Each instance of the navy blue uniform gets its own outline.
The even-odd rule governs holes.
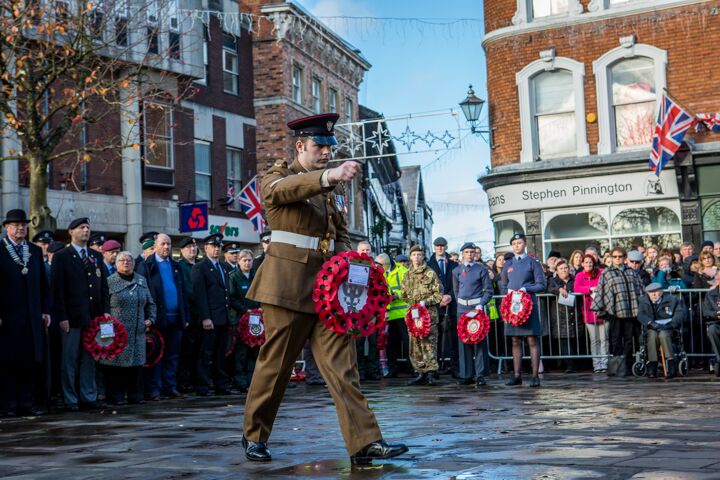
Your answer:
[[[546,288],[546,279],[539,261],[525,254],[521,257],[514,256],[504,264],[501,276],[502,294],[506,295],[508,291],[524,288],[527,293],[531,294],[533,305],[531,315],[523,325],[515,327],[506,323],[504,329],[505,336],[540,336],[544,335],[542,323],[540,319],[537,299],[535,294],[545,292]]]
[[[484,307],[492,298],[494,288],[487,268],[483,265],[474,263],[469,265],[462,264],[454,269],[452,273],[454,295],[457,300],[457,318],[478,306]],[[488,341],[487,336],[482,342],[472,345],[465,344],[457,337],[459,355],[459,378],[464,380],[489,374],[489,362]],[[465,305],[461,303],[471,303],[471,305]]]

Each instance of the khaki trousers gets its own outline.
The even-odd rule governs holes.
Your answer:
[[[266,442],[270,436],[275,418],[292,373],[292,369],[302,350],[306,339],[310,338],[310,347],[319,369],[334,400],[342,434],[349,454],[354,454],[368,444],[380,440],[382,435],[374,415],[360,390],[355,343],[351,337],[342,337],[328,330],[316,315],[293,311],[276,306],[263,304],[266,340],[260,350],[246,401],[244,417],[244,435],[249,441]]]

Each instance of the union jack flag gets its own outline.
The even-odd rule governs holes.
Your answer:
[[[256,176],[238,193],[237,198],[240,204],[242,210],[247,217],[252,223],[254,228],[258,233],[262,233],[265,229],[265,221],[262,214],[263,210],[258,187],[258,177]]]
[[[716,132],[720,132],[720,113],[716,113],[714,114],[697,114],[696,116],[698,120],[698,130],[701,125],[711,131]]]
[[[675,154],[681,145],[688,130],[695,125],[697,119],[682,108],[669,96],[664,91],[652,140],[652,148],[649,162],[649,166],[655,173],[659,178],[662,169]]]

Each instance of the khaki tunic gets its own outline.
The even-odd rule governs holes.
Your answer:
[[[336,253],[350,250],[350,242],[343,213],[336,206],[336,195],[344,194],[343,186],[325,188],[320,184],[323,170],[308,172],[296,161],[289,166],[284,162],[277,162],[262,180],[261,191],[270,229],[274,231],[284,231],[336,241],[334,251],[326,252],[301,248],[271,240],[263,262],[258,270],[246,298],[262,303],[266,332],[266,341],[260,350],[246,402],[244,418],[244,434],[248,440],[266,442],[270,436],[274,422],[294,365],[308,339],[315,360],[333,398],[347,451],[352,455],[368,444],[383,438],[376,419],[360,389],[355,342],[350,336],[340,336],[327,329],[315,313],[311,296],[316,275],[324,262]]]
[[[429,336],[422,338],[410,337],[410,349],[409,356],[415,370],[421,373],[437,371],[439,367],[437,361],[438,321],[438,312],[434,305],[439,304],[442,298],[442,288],[437,274],[424,262],[420,267],[410,267],[403,279],[400,296],[410,305],[424,301],[430,315],[431,323]]]

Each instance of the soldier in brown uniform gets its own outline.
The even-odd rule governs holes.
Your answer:
[[[308,338],[319,368],[333,398],[345,443],[353,464],[368,464],[374,459],[394,457],[408,451],[405,445],[390,445],[384,442],[376,419],[360,389],[356,358],[355,342],[350,336],[340,336],[326,328],[315,312],[311,297],[315,278],[323,263],[333,255],[351,249],[346,226],[343,182],[351,180],[360,170],[359,163],[348,161],[335,168],[326,168],[331,154],[331,146],[335,144],[334,125],[338,118],[338,114],[323,114],[297,120],[288,124],[295,137],[296,159],[289,165],[284,161],[277,161],[262,179],[261,192],[272,236],[265,258],[246,297],[262,303],[267,339],[261,348],[245,405],[243,445],[247,459],[254,461],[271,461],[271,456],[266,444],[295,362]]]

